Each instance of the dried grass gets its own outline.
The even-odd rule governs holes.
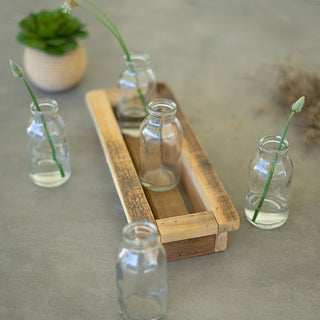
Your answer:
[[[316,74],[312,74],[300,69],[299,67],[288,64],[280,67],[280,79],[277,88],[277,95],[281,103],[286,107],[292,104],[300,97],[304,95],[306,98],[304,107],[299,118],[302,120],[301,125],[303,128],[303,140],[308,144],[313,144],[317,143],[320,144],[320,77]]]

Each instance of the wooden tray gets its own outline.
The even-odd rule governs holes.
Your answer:
[[[213,167],[207,157],[190,124],[173,95],[169,87],[164,83],[157,83],[157,98],[166,98],[176,102],[178,107],[177,115],[183,127],[182,176],[181,181],[177,187],[170,191],[158,193],[143,188],[140,183],[136,169],[139,164],[139,139],[123,136],[120,131],[114,111],[119,98],[119,93],[117,89],[98,90],[88,92],[86,96],[88,107],[90,111],[118,193],[128,222],[146,220],[156,224],[160,233],[161,241],[166,249],[168,260],[173,260],[196,256],[226,250],[228,237],[228,232],[239,229],[239,217]]]

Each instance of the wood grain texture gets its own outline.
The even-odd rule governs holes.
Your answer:
[[[168,261],[171,261],[181,259],[198,256],[213,253],[215,252],[215,243],[216,235],[208,235],[210,236],[201,237],[174,242],[164,243],[164,247],[166,251]]]
[[[191,214],[161,219],[157,219],[156,221],[161,237],[161,242],[165,243],[195,238],[206,236],[218,233],[218,226],[212,211],[208,211]]]
[[[137,221],[149,221],[155,223],[154,217],[148,202],[146,199],[142,188],[123,138],[107,96],[105,90],[89,92],[86,96],[87,101],[102,146],[118,193],[128,222]]]

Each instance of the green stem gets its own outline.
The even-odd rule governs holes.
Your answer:
[[[88,0],[82,0],[91,6],[95,9],[102,15],[106,18],[109,23],[109,24],[104,21],[95,13],[91,10],[86,7],[79,4],[77,6],[83,9],[90,14],[105,26],[115,37],[118,41],[125,54],[126,58],[128,62],[132,62],[132,60],[128,50],[121,35],[119,31],[115,25],[109,17],[101,10]],[[133,65],[131,63],[130,68],[134,75],[137,87],[138,94],[144,109],[144,110],[147,115],[147,108],[144,96],[141,90],[139,80],[137,74]]]
[[[261,198],[255,211],[251,222],[255,222],[259,212],[260,211],[263,204],[266,196],[268,192],[273,175],[276,162],[277,162],[278,156],[278,152],[276,152],[271,166],[269,175],[262,194]],[[278,151],[281,149],[284,139],[290,123],[296,111],[292,111],[290,115],[285,128],[282,135],[278,145],[277,150]]]
[[[126,54],[126,56],[128,51],[121,37],[117,32],[116,32],[104,21],[95,13],[91,10],[86,7],[82,6],[83,5],[79,5],[77,6],[83,9],[90,14],[96,19],[104,25],[116,38],[120,44],[122,48]]]
[[[136,72],[133,65],[131,63],[130,65],[131,70],[134,74],[135,80],[137,85],[137,89],[139,96],[140,99],[144,109],[144,110],[147,115],[147,108],[145,99],[140,87],[139,80]],[[130,60],[127,61],[131,62],[132,61],[130,57]]]
[[[60,172],[62,178],[66,176],[65,175],[62,165],[58,162],[56,155],[54,146],[45,120],[43,114],[41,114],[41,120],[47,137],[52,153],[53,160],[55,161]],[[42,112],[41,111],[40,107],[30,87],[24,77],[22,77],[23,80],[31,96],[36,107],[38,112]]]
[[[112,21],[101,9],[94,5],[91,1],[86,0],[82,0],[91,6],[95,9],[102,15],[105,17],[110,24],[113,29],[118,36],[120,40],[121,40],[123,44],[124,43],[123,39],[119,31],[115,25]]]

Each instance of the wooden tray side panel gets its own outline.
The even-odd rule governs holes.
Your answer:
[[[102,146],[118,193],[128,222],[136,221],[138,220],[142,221],[146,220],[155,223],[155,220],[147,200],[146,199],[139,180],[136,175],[135,169],[119,128],[111,106],[109,102],[105,89],[99,91],[89,92],[86,97],[88,103],[88,107],[91,113]]]
[[[206,210],[212,210],[219,225],[219,232],[231,231],[239,229],[240,220],[238,215],[221,182],[201,145],[188,120],[184,114],[169,88],[166,84],[160,83],[157,88],[158,95],[161,97],[170,99],[176,102],[178,107],[177,115],[184,129],[187,128],[184,132],[183,149],[184,154],[190,165],[188,170],[192,170],[202,192],[203,196],[203,202],[206,207]]]
[[[215,249],[216,234],[208,236],[180,241],[174,242],[165,243],[164,245],[167,255],[167,260],[170,261],[181,259],[198,256],[212,253],[216,252]]]

